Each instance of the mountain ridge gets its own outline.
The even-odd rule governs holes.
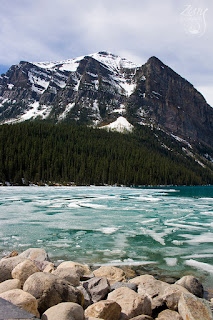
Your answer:
[[[24,181],[35,183],[102,184],[145,185],[178,184],[207,184],[213,182],[213,110],[206,102],[203,96],[186,80],[155,56],[150,57],[146,63],[141,66],[136,65],[124,58],[105,52],[101,52],[73,59],[50,62],[33,62],[22,61],[17,65],[13,65],[6,73],[0,76],[0,154],[0,180],[4,185],[7,181],[13,184],[20,184]],[[104,133],[101,129],[123,133]]]
[[[155,56],[150,57],[144,65],[140,66],[111,53],[103,51],[89,55],[60,61],[44,62],[33,62],[22,61],[17,65],[13,65],[6,74],[0,76],[0,123],[9,123],[37,119],[56,121],[78,122],[82,124],[103,126],[112,123],[122,116],[133,125],[143,125],[154,126],[191,143],[197,144],[201,143],[213,147],[211,136],[213,132],[213,110],[207,103],[202,95],[186,80]]]

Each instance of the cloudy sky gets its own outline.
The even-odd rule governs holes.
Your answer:
[[[119,55],[139,64],[145,63],[150,56],[156,56],[193,84],[205,97],[208,103],[213,106],[213,56],[212,52],[213,42],[213,0],[207,0],[127,0],[0,0],[0,74],[8,69],[12,64],[17,64],[20,60],[31,61],[55,61],[72,58],[105,50]]]

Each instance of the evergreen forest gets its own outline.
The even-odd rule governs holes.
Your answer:
[[[207,166],[203,167],[191,157],[184,153],[180,144],[161,131],[144,126],[139,126],[131,133],[125,134],[114,132],[108,132],[104,130],[74,124],[62,123],[55,124],[42,121],[23,122],[25,123],[7,124],[0,126],[0,184],[25,185],[33,184],[44,185],[54,185],[58,184],[67,185],[123,185],[127,186],[186,185],[198,185],[213,184],[213,171]]]

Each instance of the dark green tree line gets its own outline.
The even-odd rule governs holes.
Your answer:
[[[182,185],[213,184],[213,175],[210,169],[202,167],[192,159],[184,155],[179,145],[173,142],[166,136],[161,138],[167,139],[166,144],[172,148],[173,153],[162,147],[154,131],[147,127],[138,127],[132,134],[123,134],[64,123],[57,124],[36,121],[0,126],[0,182],[4,183],[7,181],[13,184],[32,183],[50,184],[52,183],[86,185],[120,184],[129,186],[148,185]]]

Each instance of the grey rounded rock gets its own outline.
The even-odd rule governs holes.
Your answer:
[[[183,277],[177,281],[176,280],[176,284],[180,285],[187,289],[190,292],[198,297],[202,298],[204,293],[204,290],[202,285],[199,281],[198,279],[197,279],[193,276],[188,275]]]
[[[22,286],[29,276],[36,272],[38,272],[40,271],[34,263],[30,260],[25,260],[17,265],[12,271],[12,275],[13,279],[19,279],[21,283]]]
[[[79,305],[75,303],[69,302],[62,302],[64,303],[60,303],[46,310],[43,314],[40,320],[84,320],[84,312],[83,308]]]
[[[7,291],[15,289],[21,289],[21,284],[20,280],[16,279],[10,279],[5,281],[1,283],[0,284],[0,294]]]
[[[26,259],[34,260],[42,262],[43,261],[50,261],[47,253],[44,249],[38,248],[29,248],[20,254],[19,256]]]
[[[67,281],[74,286],[79,286],[80,284],[80,277],[79,273],[77,273],[75,269],[71,268],[60,268],[55,270],[51,273],[62,279]]]
[[[37,272],[32,275],[25,281],[23,289],[24,291],[28,292],[36,298],[38,302],[38,309],[41,314],[45,312],[49,308],[59,303],[64,302],[72,302],[80,304],[83,304],[83,294],[77,289],[72,286],[68,282],[61,279],[54,275],[49,273]]]
[[[212,313],[210,307],[210,305],[208,301],[197,297],[195,295],[182,293],[178,305],[178,311],[181,316],[184,320],[186,319],[193,320],[212,320]]]
[[[87,318],[92,317],[100,319],[109,320],[119,320],[121,315],[121,307],[117,302],[113,301],[106,300],[102,300],[102,301],[97,302],[88,307],[85,311],[85,317]]]
[[[5,258],[1,259],[0,262],[0,282],[2,282],[4,281],[12,278],[12,274],[11,274],[13,269],[20,263],[26,260],[27,259],[19,256],[14,256],[16,257]]]
[[[159,316],[155,319],[158,320],[182,320],[182,318],[179,314],[178,312],[171,310],[167,309],[165,310],[164,310],[157,315]]]

